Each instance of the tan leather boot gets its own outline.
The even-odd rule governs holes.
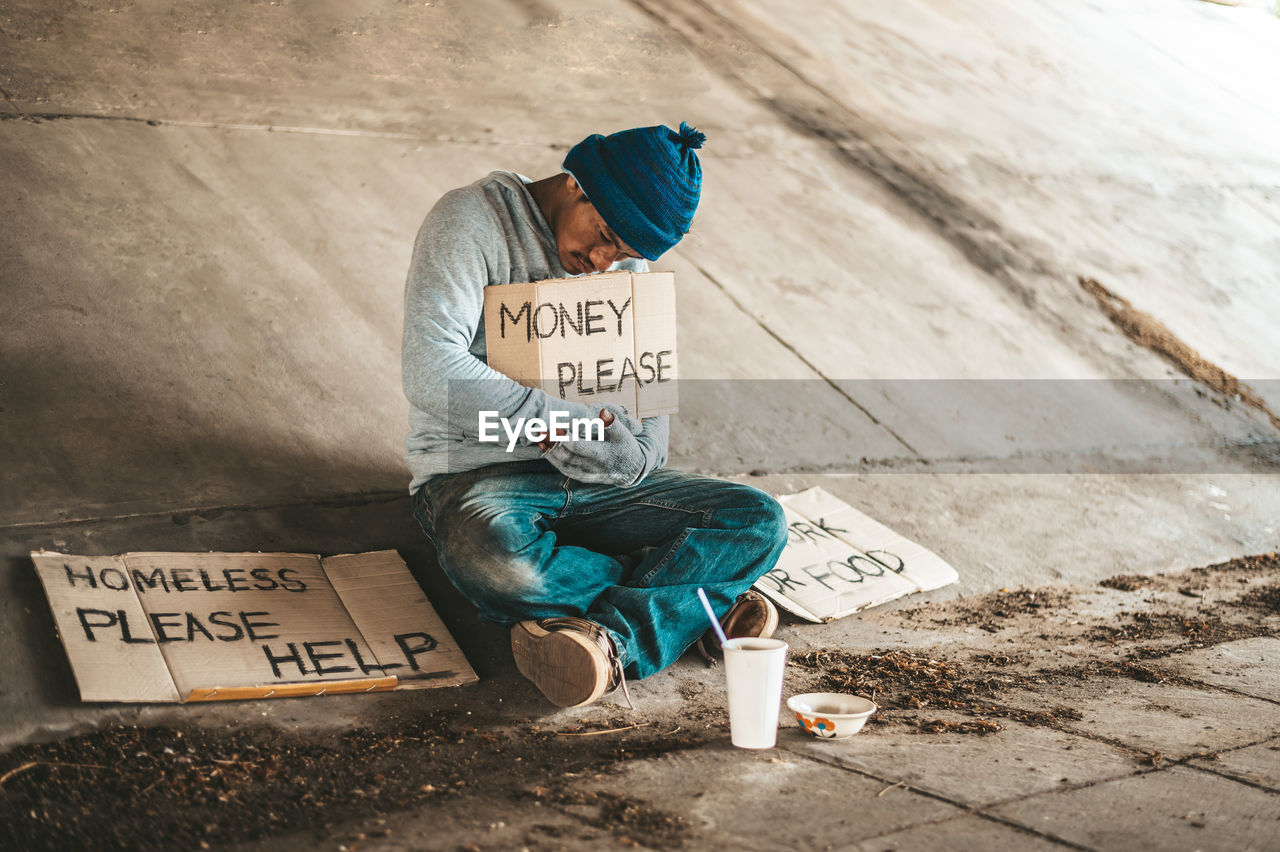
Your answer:
[[[739,596],[730,610],[720,621],[727,638],[771,638],[779,625],[779,615],[775,606],[759,592],[752,589]],[[714,631],[708,629],[695,645],[698,652],[708,663],[724,658]]]
[[[632,707],[620,661],[612,641],[604,629],[585,618],[563,617],[520,622],[511,628],[511,646],[517,669],[537,687],[549,701],[560,707],[575,707],[590,704],[621,685],[628,705]]]

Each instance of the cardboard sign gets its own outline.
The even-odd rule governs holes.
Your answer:
[[[827,622],[914,592],[933,590],[957,581],[958,573],[935,554],[906,539],[822,489],[816,488],[779,498],[789,523],[788,541],[776,566],[753,586],[788,611],[813,622]]]
[[[475,682],[476,675],[398,554],[394,550],[328,557],[283,553],[131,553],[118,556],[88,557],[42,551],[31,553],[84,701],[173,702],[257,698],[449,686]]]
[[[488,366],[524,385],[542,389],[553,397],[580,402],[596,408],[608,403],[620,404],[638,418],[674,413],[677,409],[675,289],[673,273],[635,273],[620,271],[580,277],[485,287],[484,314]]]

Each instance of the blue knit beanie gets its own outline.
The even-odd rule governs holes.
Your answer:
[[[562,165],[574,178],[605,221],[620,238],[647,259],[655,260],[678,242],[688,232],[700,197],[702,168],[694,151],[704,143],[705,135],[683,121],[678,132],[662,125],[630,129],[607,136],[594,134],[571,148]]]

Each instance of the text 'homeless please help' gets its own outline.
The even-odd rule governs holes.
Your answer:
[[[474,682],[476,677],[421,588],[395,550],[326,556],[298,553],[135,552],[112,556],[88,556],[39,551],[31,553],[84,701],[198,701],[418,688]]]
[[[272,615],[269,611],[219,610],[208,612],[172,611],[147,611],[147,624],[130,624],[127,611],[77,606],[76,616],[88,642],[117,640],[126,644],[164,644],[174,642],[263,642],[280,638],[279,622],[266,620]],[[226,568],[213,574],[207,569],[179,567],[126,570],[112,566],[75,568],[70,563],[64,566],[68,582],[121,591],[133,587],[138,593],[270,591],[307,592],[307,584],[291,568]],[[276,677],[355,673],[377,676],[406,666],[417,671],[416,656],[436,648],[436,639],[425,633],[415,632],[393,636],[406,660],[379,665],[376,660],[366,660],[353,636],[320,641],[287,642],[278,649],[264,643],[260,648]]]

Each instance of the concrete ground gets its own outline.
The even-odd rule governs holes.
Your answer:
[[[1257,2],[1228,6],[1185,0],[1049,3],[767,3],[756,0],[537,0],[51,4],[18,0],[0,10],[3,336],[0,340],[0,830],[15,848],[595,849],[600,847],[794,849],[1280,849],[1280,620],[1276,597],[1280,535],[1280,97],[1280,22]],[[475,621],[410,519],[400,454],[407,408],[398,386],[402,284],[416,227],[441,192],[501,167],[544,177],[585,133],[687,120],[706,131],[704,199],[692,234],[657,265],[678,275],[683,394],[672,432],[673,466],[746,481],[779,495],[818,484],[938,553],[960,571],[958,584],[823,626],[787,620],[780,633],[792,646],[786,694],[821,686],[877,695],[877,720],[848,743],[817,742],[786,726],[771,752],[733,750],[722,713],[723,673],[691,658],[633,687],[634,714],[610,699],[585,710],[552,712],[514,670],[502,631]],[[27,553],[42,547],[83,554],[139,550],[400,551],[482,679],[462,689],[179,707],[81,704]]]

